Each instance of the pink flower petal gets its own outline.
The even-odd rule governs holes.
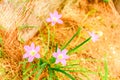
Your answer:
[[[40,55],[38,53],[33,56],[36,58],[40,58]]]
[[[63,55],[67,55],[66,54],[68,51],[66,49],[62,51]]]
[[[40,46],[37,46],[35,49],[36,53],[37,52],[40,50]]]
[[[60,24],[63,24],[63,21],[59,19],[56,21]]]
[[[62,15],[58,15],[57,17],[58,19],[62,17]]]
[[[34,58],[35,57],[31,56],[28,58],[28,62],[32,62]]]
[[[52,26],[54,26],[56,23],[57,22],[52,22]]]
[[[65,67],[66,63],[66,60],[62,60],[61,62]]]
[[[91,37],[92,41],[95,42],[98,40],[99,36],[97,35],[93,32],[88,32]]]
[[[57,52],[59,55],[61,52],[61,51],[58,47]]]
[[[57,58],[58,55],[55,51],[53,54],[53,57]]]
[[[58,64],[60,62],[57,58],[55,63]]]
[[[52,21],[51,18],[46,18],[48,19],[45,21],[50,22]]]
[[[53,14],[56,18],[58,16],[58,12],[56,11],[55,10]]]
[[[29,51],[30,49],[30,47],[28,46],[24,46],[25,51]]]
[[[54,14],[50,13],[50,18],[54,17]]]
[[[34,49],[35,47],[34,43],[31,43],[31,49]]]
[[[23,58],[25,58],[29,57],[29,53],[25,53],[23,56]]]
[[[69,59],[69,57],[70,56],[66,55],[65,54],[64,59]]]

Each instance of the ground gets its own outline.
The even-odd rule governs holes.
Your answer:
[[[55,37],[55,41],[60,44],[59,46],[63,44],[72,37],[72,36],[77,30],[79,25],[82,29],[79,36],[74,40],[73,40],[67,49],[71,49],[72,48],[84,40],[89,37],[88,32],[89,31],[94,31],[94,32],[99,34],[100,36],[98,40],[99,41],[93,42],[91,41],[86,44],[82,47],[76,52],[70,56],[71,60],[73,60],[73,64],[75,59],[76,60],[78,61],[81,67],[87,68],[91,70],[92,71],[99,73],[97,74],[87,73],[87,74],[89,78],[87,79],[86,77],[79,73],[71,73],[74,75],[80,77],[84,80],[119,80],[120,78],[120,46],[120,36],[120,32],[119,28],[120,24],[120,15],[116,12],[113,11],[115,10],[111,4],[109,3],[102,3],[104,2],[96,3],[89,3],[85,1],[82,1],[84,2],[78,0],[74,3],[76,4],[70,4],[66,3],[66,5],[62,10],[58,9],[58,10],[62,15],[62,19],[65,23],[61,25],[57,24],[55,28],[50,27],[51,32],[56,32]],[[6,31],[2,30],[0,32],[3,39],[4,45],[3,47],[4,55],[2,54],[0,58],[0,68],[1,66],[0,72],[0,76],[2,80],[21,80],[22,75],[21,74],[21,65],[18,63],[23,60],[22,57],[24,53],[23,46],[26,44],[31,44],[29,43],[34,42],[37,44],[45,45],[46,43],[43,44],[42,41],[47,41],[43,38],[48,38],[47,33],[45,25],[42,25],[42,28],[39,29],[41,30],[37,32],[34,37],[30,38],[30,40],[29,40],[24,43],[20,43],[15,33],[19,30],[15,30],[12,35],[14,36],[10,37],[9,35]],[[108,75],[106,72],[107,72],[105,68],[105,62],[107,65],[108,71]],[[104,75],[106,74],[108,78],[106,79],[102,78],[105,77],[100,75]],[[42,37],[41,34],[45,34]],[[0,49],[2,49],[2,45],[0,46],[1,48]],[[6,33],[6,35],[3,34]],[[9,38],[5,38],[8,37],[9,36]]]

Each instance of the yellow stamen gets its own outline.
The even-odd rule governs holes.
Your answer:
[[[63,55],[61,54],[59,54],[58,59],[62,59],[63,57]]]
[[[56,23],[57,19],[58,18],[53,17],[53,21],[55,21]]]
[[[33,56],[35,55],[35,51],[33,50],[29,53]]]

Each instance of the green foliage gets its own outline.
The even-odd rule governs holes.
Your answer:
[[[43,63],[39,68],[38,66],[38,70],[37,68],[38,72],[35,76],[35,80],[38,80],[40,75],[46,67],[47,63]]]
[[[105,73],[102,80],[109,80],[108,77],[108,63],[106,57],[104,60],[104,69]]]
[[[61,48],[61,50],[65,49],[70,43],[80,32],[81,28],[79,27],[78,31],[74,34],[70,40]]]
[[[3,40],[1,36],[0,37],[0,43],[1,47],[3,44]]]
[[[86,43],[92,38],[90,37],[78,45],[74,48],[70,50],[69,50],[67,54],[69,54],[76,51],[78,48],[82,46]]]
[[[59,80],[59,76],[57,74],[61,73],[68,77],[68,78],[72,80],[76,80],[76,79],[75,75],[69,74],[72,72],[76,73],[78,72],[82,74],[82,76],[87,77],[85,78],[89,80],[88,73],[95,73],[88,69],[80,66],[79,64],[80,60],[78,61],[74,61],[74,63],[71,63],[70,61],[69,65],[65,66],[63,66],[60,64],[55,64],[56,58],[53,57],[51,53],[55,52],[53,51],[57,52],[58,47],[58,43],[55,43],[54,36],[55,38],[55,32],[51,33],[49,26],[46,23],[47,34],[47,38],[45,41],[45,39],[42,41],[44,45],[45,49],[44,47],[45,51],[44,49],[45,52],[44,57],[39,59],[40,60],[36,60],[36,62],[28,63],[30,64],[28,68],[27,66],[28,62],[26,60],[22,62],[23,79],[24,80],[26,80],[32,76],[34,77],[34,80],[38,80],[40,76],[42,73],[43,72],[48,72],[46,73],[50,74],[41,80]],[[91,37],[88,38],[76,46],[72,49],[69,50],[67,54],[71,55],[69,54],[76,52],[78,49],[89,41],[90,41]],[[59,49],[63,50],[67,47],[69,46],[69,45],[73,40],[76,36],[78,36],[81,30],[81,28],[78,28],[78,31],[69,39],[71,40],[67,40],[69,41]],[[43,37],[44,34],[43,33],[39,34],[42,35],[39,37]],[[82,80],[82,78],[78,78],[81,80]],[[49,43],[52,42],[52,45]],[[46,44],[44,43],[47,42]],[[23,29],[22,27],[21,29]],[[53,45],[54,43],[54,47]]]
[[[3,55],[3,52],[1,48],[0,49],[0,57],[4,56]]]
[[[52,70],[63,73],[65,75],[71,79],[71,80],[75,80],[75,78],[65,71],[58,68],[51,68]]]
[[[19,30],[23,30],[27,28],[37,28],[37,26],[33,26],[25,24],[23,25],[18,27]]]
[[[111,1],[109,0],[102,0],[107,3]]]
[[[49,60],[51,64],[54,63],[55,63],[56,59],[57,58],[51,57]]]

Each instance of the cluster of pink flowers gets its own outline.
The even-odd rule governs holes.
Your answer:
[[[40,58],[39,49],[40,51],[40,46],[36,46],[36,48],[34,43],[30,43],[32,44],[30,46],[26,45],[25,44],[24,48],[26,52],[23,56],[23,58],[28,58],[28,62],[32,62],[34,59],[35,58]],[[53,57],[57,58],[56,59],[56,63],[55,61],[56,64],[59,63],[63,64],[65,67],[66,63],[66,59],[70,58],[69,57],[67,54],[68,51],[65,49],[61,51],[58,47],[57,52],[55,52],[53,53]],[[51,12],[50,14],[50,18],[46,18],[48,19],[45,21],[50,22],[51,22],[52,27],[53,26],[57,23],[61,24],[64,22],[60,19],[62,16],[63,15],[59,15],[57,11],[54,11],[53,15]],[[97,36],[94,32],[88,32],[91,37],[91,38],[93,42],[97,41],[99,37],[98,38],[98,34]]]
[[[30,46],[26,45],[25,44],[24,48],[26,52],[23,56],[23,58],[28,58],[28,62],[32,62],[34,59],[35,58],[40,58],[40,54],[38,53],[40,49],[40,46],[36,46],[36,48],[34,43],[33,42]],[[57,58],[56,59],[56,63],[55,61],[56,64],[60,62],[65,66],[66,64],[66,59],[67,59],[70,57],[66,55],[67,51],[66,49],[61,51],[58,47],[57,52],[55,52],[53,53],[53,57]]]

